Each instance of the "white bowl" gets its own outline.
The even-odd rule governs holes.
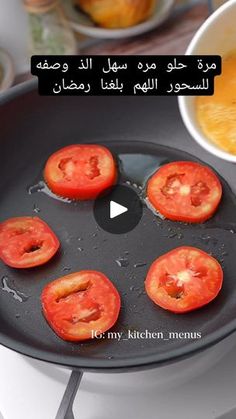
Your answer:
[[[224,56],[236,49],[236,0],[229,0],[212,14],[203,24],[197,32],[191,42],[186,52],[186,55],[210,54]],[[236,163],[236,155],[234,155],[224,151],[212,143],[204,134],[197,120],[195,108],[195,101],[196,97],[192,96],[185,97],[181,96],[178,99],[180,112],[186,127],[193,138],[204,148],[211,153],[222,159]]]
[[[3,91],[7,90],[13,83],[15,74],[14,73],[14,68],[12,60],[8,53],[4,50],[0,48],[0,63],[1,69],[3,73],[2,78],[0,81],[0,93]]]
[[[145,21],[133,26],[127,28],[117,29],[108,29],[99,27],[85,14],[75,9],[71,3],[67,1],[65,4],[67,15],[69,17],[72,28],[77,32],[88,36],[103,39],[118,39],[130,37],[139,35],[147,32],[159,26],[169,17],[171,10],[174,5],[174,0],[157,0],[153,15]]]

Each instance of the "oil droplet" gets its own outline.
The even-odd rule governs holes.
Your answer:
[[[74,238],[73,236],[68,233],[68,231],[66,231],[63,227],[62,232],[62,238],[65,243],[70,244],[70,243]]]
[[[145,202],[147,207],[158,217],[162,220],[165,220],[165,217],[160,213],[156,210],[150,202],[148,198],[147,197],[144,199],[144,203]]]
[[[66,203],[70,203],[73,201],[70,199],[61,197],[54,194],[48,187],[44,182],[44,188],[39,192],[42,192],[46,194],[48,196],[58,201]]]
[[[207,246],[210,242],[213,246],[216,246],[218,243],[218,239],[207,234],[208,235],[204,235],[200,236],[200,240],[204,242]]]
[[[8,281],[9,283],[9,279],[7,276],[3,276],[2,279],[2,290],[12,295],[14,299],[20,302],[25,302],[27,301],[29,297],[24,294],[25,293],[20,292],[9,286]]]
[[[209,235],[202,235],[200,238],[201,240],[207,244],[210,242],[211,238],[211,236]]]
[[[35,204],[34,203],[33,210],[35,213],[39,213],[41,211],[39,207]]]
[[[94,246],[93,249],[96,250],[98,249],[98,246]]]
[[[20,314],[17,313],[15,316],[18,320],[20,318]]]
[[[62,271],[65,272],[69,272],[71,269],[72,268],[68,266],[64,266],[66,267],[63,267]]]
[[[79,252],[82,252],[84,249],[81,247],[79,247],[77,248]]]
[[[161,155],[155,156],[141,152],[139,153],[130,153],[124,154],[120,152],[119,157],[121,164],[122,169],[122,173],[125,179],[131,179],[132,179],[135,184],[143,184],[145,185],[150,176],[163,164],[169,162],[165,156]],[[129,180],[125,182],[128,184]]]
[[[92,236],[93,237],[97,237],[97,233],[93,233]]]
[[[146,262],[141,262],[134,264],[134,268],[137,268],[146,266]]]
[[[43,193],[44,193],[50,197],[55,199],[56,200],[67,203],[71,203],[72,201],[72,200],[55,195],[48,187],[45,183],[44,181],[39,181],[38,183],[30,186],[27,189],[28,194],[30,195],[38,192]]]
[[[43,190],[45,186],[44,182],[43,181],[39,181],[37,184],[29,186],[27,190],[28,194],[31,195],[31,194],[39,192]]]
[[[78,237],[77,240],[79,241],[83,241],[83,238],[82,237]]]
[[[129,260],[126,258],[119,258],[115,260],[117,261],[116,262],[119,267],[128,267],[129,265]]]

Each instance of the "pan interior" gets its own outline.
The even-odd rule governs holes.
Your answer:
[[[202,344],[219,330],[227,326],[235,317],[236,282],[235,277],[236,231],[234,222],[236,210],[235,198],[226,182],[222,180],[224,192],[223,200],[217,213],[212,219],[202,225],[190,225],[163,220],[152,212],[143,201],[144,207],[143,216],[137,227],[126,235],[113,235],[105,232],[97,226],[93,214],[93,202],[69,202],[55,198],[44,185],[42,171],[46,160],[54,150],[74,142],[69,133],[64,138],[52,136],[50,142],[37,145],[39,152],[30,136],[21,137],[19,146],[16,133],[10,142],[2,141],[0,194],[0,220],[23,215],[39,216],[49,224],[61,241],[61,251],[50,263],[38,268],[26,270],[16,270],[9,268],[0,261],[0,320],[1,324],[0,339],[2,343],[31,356],[60,363],[89,369],[90,365],[109,368],[109,361],[115,366],[131,365],[136,357],[147,363],[150,357],[158,362],[159,358],[166,357],[174,350],[187,350],[193,343]],[[122,306],[119,319],[112,331],[122,333],[122,339],[117,335],[109,338],[77,344],[67,343],[58,338],[46,323],[41,311],[40,295],[45,284],[58,277],[83,269],[90,269],[102,271],[114,282],[122,298]],[[184,315],[176,315],[163,310],[152,303],[144,292],[144,279],[152,261],[162,254],[181,245],[195,246],[211,254],[221,262],[224,272],[224,283],[222,291],[215,301],[200,310]],[[196,159],[185,152],[148,142],[124,141],[102,141],[98,139],[97,143],[102,143],[109,147],[117,160],[121,174],[118,182],[135,189],[143,200],[145,196],[145,184],[149,176],[164,163],[174,161]],[[157,338],[149,337],[153,332],[157,334]],[[77,142],[81,141],[78,128],[78,137]]]

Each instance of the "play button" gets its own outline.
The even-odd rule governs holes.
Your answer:
[[[96,199],[94,206],[94,216],[96,221],[101,228],[106,231],[113,234],[124,234],[134,229],[141,219],[143,210],[141,200],[137,193],[132,188],[121,185],[117,185]]]
[[[111,219],[115,218],[128,211],[128,208],[127,208],[122,205],[118,204],[117,202],[111,201],[110,204],[110,217]]]

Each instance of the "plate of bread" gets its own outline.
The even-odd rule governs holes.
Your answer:
[[[67,14],[74,30],[80,33],[91,37],[116,39],[134,36],[144,33],[153,29],[165,21],[169,15],[174,4],[174,0],[90,0],[69,0],[66,5],[67,7]]]

